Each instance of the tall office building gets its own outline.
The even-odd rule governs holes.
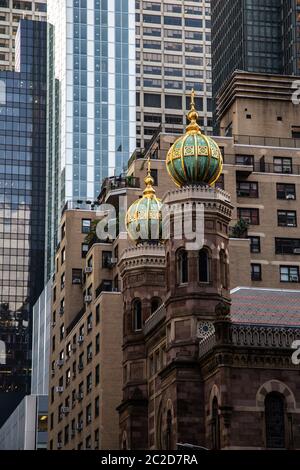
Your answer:
[[[0,295],[0,340],[4,343],[6,353],[0,365],[0,425],[22,396],[30,391],[30,336],[32,307],[43,288],[42,275],[44,268],[45,218],[46,156],[46,36],[47,30],[45,22],[21,20],[16,39],[17,71],[0,71],[1,94],[0,115]]]
[[[240,70],[259,73],[284,74],[300,74],[299,47],[300,34],[299,29],[299,21],[300,5],[298,0],[211,0],[212,12],[212,57],[213,79],[213,94],[216,95],[231,76],[235,70]]]
[[[18,24],[21,19],[27,19],[41,21],[46,21],[47,9],[47,0],[20,0],[22,1],[14,0],[1,0],[0,3],[0,69],[8,69],[13,70],[15,59],[15,38],[18,28]]]
[[[147,148],[147,144],[160,126],[163,131],[174,133],[182,133],[185,125],[182,110],[186,112],[189,108],[189,97],[192,87],[197,91],[197,105],[200,116],[200,122],[205,131],[210,133],[212,124],[211,103],[211,61],[210,2],[203,0],[196,1],[188,0],[159,0],[147,1],[137,0],[136,5],[136,65],[137,87],[137,148]]]
[[[48,102],[49,106],[48,139],[48,212],[47,231],[48,258],[47,275],[53,271],[53,256],[57,241],[57,226],[64,203],[70,200],[93,201],[99,193],[103,178],[109,175],[120,174],[126,167],[129,156],[134,151],[136,142],[135,101],[135,43],[134,0],[67,0],[63,2],[56,0],[50,0],[48,4],[49,36],[49,87]]]

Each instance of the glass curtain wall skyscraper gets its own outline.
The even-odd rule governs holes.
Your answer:
[[[16,63],[17,71],[0,71],[0,260],[0,338],[2,353],[0,359],[0,424],[23,396],[30,392],[30,363],[31,351],[30,336],[32,317],[32,308],[43,288],[43,280],[45,245],[46,148],[46,61],[47,30],[46,23],[21,20],[16,38]]]
[[[200,123],[206,133],[210,133],[212,129],[211,96],[211,10],[209,1],[201,0],[197,1],[187,0],[155,0],[149,1],[137,0],[135,4],[136,8],[136,45],[137,105],[137,148],[146,149],[155,131],[161,128],[163,132],[183,133],[185,123],[182,116],[182,110],[188,111],[191,89],[195,88],[197,95],[197,106],[200,116]]]
[[[300,48],[300,19],[300,0],[211,0],[212,12],[212,55],[213,77],[213,94],[216,95],[235,70],[241,70],[259,73],[284,74],[300,74],[299,52]]]
[[[48,0],[49,37],[48,52],[49,71],[48,84],[48,194],[47,249],[48,253],[47,276],[53,271],[53,255],[58,241],[57,228],[61,211],[66,201],[93,201],[99,194],[102,182],[105,177],[122,173],[131,154],[135,150],[136,138],[135,104],[135,33],[134,0]]]
[[[47,13],[47,0],[0,0],[0,69],[6,69],[13,70],[15,59],[15,38],[18,28],[18,24],[21,19],[27,19],[39,21],[46,21]]]

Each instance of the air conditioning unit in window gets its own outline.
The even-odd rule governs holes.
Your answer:
[[[78,342],[79,344],[83,343],[84,339],[84,336],[82,335],[81,334],[78,338]]]
[[[70,410],[69,411],[69,407],[65,406],[61,408],[61,413],[64,414],[68,414]]]
[[[71,350],[74,351],[76,351],[76,345],[74,342],[71,346]]]
[[[56,361],[56,365],[59,367],[62,367],[64,364],[64,360],[62,359],[60,359]]]
[[[79,285],[81,285],[82,281],[81,282],[81,278],[73,278],[72,282],[73,286],[74,284]]]
[[[287,227],[295,227],[295,224],[293,223],[289,223],[288,222]]]
[[[62,442],[58,442],[57,445],[57,449],[62,449]]]
[[[91,360],[93,356],[92,353],[93,352],[89,352],[87,357],[89,361],[90,360]]]
[[[112,288],[112,292],[119,292],[118,288],[114,287]]]
[[[54,376],[55,374],[55,370],[53,368],[51,371],[51,375]]]
[[[88,331],[91,331],[92,329],[92,323],[88,323],[87,327]]]
[[[297,282],[298,284],[299,280],[299,276],[295,275],[291,275],[293,276],[290,276],[290,282]]]
[[[63,393],[64,389],[64,387],[62,386],[57,386],[56,388],[56,392],[59,393]]]
[[[92,296],[90,295],[86,295],[84,298],[84,302],[87,303],[91,303],[92,301]]]
[[[83,365],[84,364],[80,363],[78,365],[78,370],[81,371],[83,370]]]
[[[59,315],[63,315],[64,313],[64,307],[60,307],[59,313],[61,314]]]
[[[295,195],[293,194],[287,194],[286,196],[286,200],[295,200]]]
[[[84,272],[85,274],[89,274],[92,273],[93,269],[92,266],[88,266],[84,268]]]
[[[77,400],[80,401],[83,399],[83,392],[79,392],[77,395]]]
[[[93,416],[89,415],[87,417],[87,422],[90,423],[92,422],[92,417]]]
[[[294,254],[300,254],[300,248],[295,248],[293,251]]]

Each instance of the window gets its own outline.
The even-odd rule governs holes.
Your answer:
[[[212,416],[211,431],[212,437],[211,435],[212,441],[212,449],[215,450],[219,450],[220,448],[220,429],[219,410],[218,401],[216,397],[213,399],[212,408]]]
[[[157,94],[144,93],[144,106],[147,107],[155,107],[160,108],[161,106],[161,95]]]
[[[61,240],[63,240],[65,236],[66,231],[65,233],[65,227],[66,229],[65,223],[64,223],[61,228]]]
[[[188,283],[188,252],[183,249],[177,253],[177,281],[179,285],[182,284]]]
[[[287,283],[299,283],[299,267],[297,266],[281,266],[280,269],[280,282]]]
[[[259,225],[259,209],[252,209],[238,208],[238,218],[241,219],[245,220],[248,224],[253,225]]]
[[[64,434],[64,442],[66,445],[69,441],[69,425],[67,425],[66,427],[65,425]]]
[[[140,299],[135,299],[133,302],[133,325],[134,331],[141,331],[142,329],[142,305]]]
[[[252,155],[236,155],[236,164],[238,165],[242,165],[253,166],[254,164],[254,156]]]
[[[258,182],[238,181],[237,184],[237,195],[238,197],[257,198],[259,197],[258,192]]]
[[[81,284],[82,282],[82,270],[80,269],[74,268],[76,269],[72,269],[72,284]]]
[[[91,228],[91,220],[89,219],[82,219],[82,233],[87,234],[90,232]]]
[[[100,335],[99,332],[96,336],[95,341],[95,354],[98,354],[100,350]]]
[[[172,415],[171,410],[168,410],[167,414],[167,418],[166,420],[167,424],[166,433],[166,450],[171,450],[172,448]]]
[[[153,183],[154,186],[158,186],[158,170],[156,169],[151,169],[151,175],[154,181],[154,185]]]
[[[159,298],[153,298],[151,301],[151,313],[157,312],[156,311],[160,306],[162,303],[161,299]]]
[[[65,286],[65,274],[64,272],[61,276],[61,290],[63,290]]]
[[[92,447],[92,441],[91,436],[89,436],[86,438],[86,442],[85,446],[86,450],[90,450]]]
[[[107,268],[111,267],[112,252],[110,251],[103,251],[102,254],[102,266],[103,268]]]
[[[261,264],[251,264],[251,277],[252,281],[256,282],[257,281],[262,281],[262,268]]]
[[[99,407],[99,401],[100,403],[99,397],[96,397],[95,402],[95,417],[98,417],[99,415],[100,408]]]
[[[278,215],[278,226],[283,227],[297,227],[297,218],[296,211],[283,211],[279,210],[277,211]]]
[[[66,251],[64,247],[61,252],[61,263],[62,265],[65,261],[66,257]]]
[[[96,321],[96,325],[99,324],[100,320],[100,305],[99,303],[96,307],[96,313],[95,311]]]
[[[81,254],[82,258],[86,258],[86,256],[89,250],[89,245],[85,243],[83,243],[81,247]]]
[[[209,252],[205,249],[201,249],[199,253],[199,282],[204,283],[209,283],[210,281],[210,261],[208,253]]]
[[[215,184],[215,187],[223,190],[225,189],[225,181],[224,174],[221,174],[218,180]]]
[[[182,109],[182,98],[181,96],[167,95],[165,97],[165,107],[169,109]]]
[[[92,314],[89,314],[89,315],[87,319],[87,332],[89,333],[92,329]]]
[[[92,343],[90,343],[87,347],[87,362],[90,362],[92,359]]]
[[[65,328],[63,323],[60,327],[60,340],[61,342],[64,338],[65,332]]]
[[[96,429],[94,433],[94,446],[95,450],[99,449],[99,429]]]
[[[288,184],[278,183],[277,186],[277,199],[284,200],[295,200],[296,198],[296,189],[295,184]]]
[[[285,401],[283,396],[277,392],[272,392],[267,395],[265,401],[265,414],[266,436],[266,447],[270,449],[273,448],[285,448]]]
[[[86,379],[86,389],[87,393],[91,392],[92,388],[92,373],[89,373]]]
[[[255,253],[257,254],[261,252],[261,244],[260,237],[249,237],[250,241],[250,249],[251,253]]]
[[[296,255],[300,255],[300,239],[277,238],[276,238],[275,241],[275,253],[278,254],[284,255],[285,254]]]
[[[95,369],[95,385],[98,385],[100,381],[100,365],[98,364]]]
[[[274,157],[274,172],[277,173],[291,174],[293,171],[292,163],[292,159],[291,158],[279,157]]]

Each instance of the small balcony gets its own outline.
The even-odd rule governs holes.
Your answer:
[[[140,187],[140,180],[138,177],[130,176],[120,176],[118,177],[110,177],[105,179],[102,185],[101,191],[99,197],[99,199],[100,203],[104,201],[106,196],[107,196],[108,192],[113,191],[118,191],[123,189],[134,188],[139,189]]]

